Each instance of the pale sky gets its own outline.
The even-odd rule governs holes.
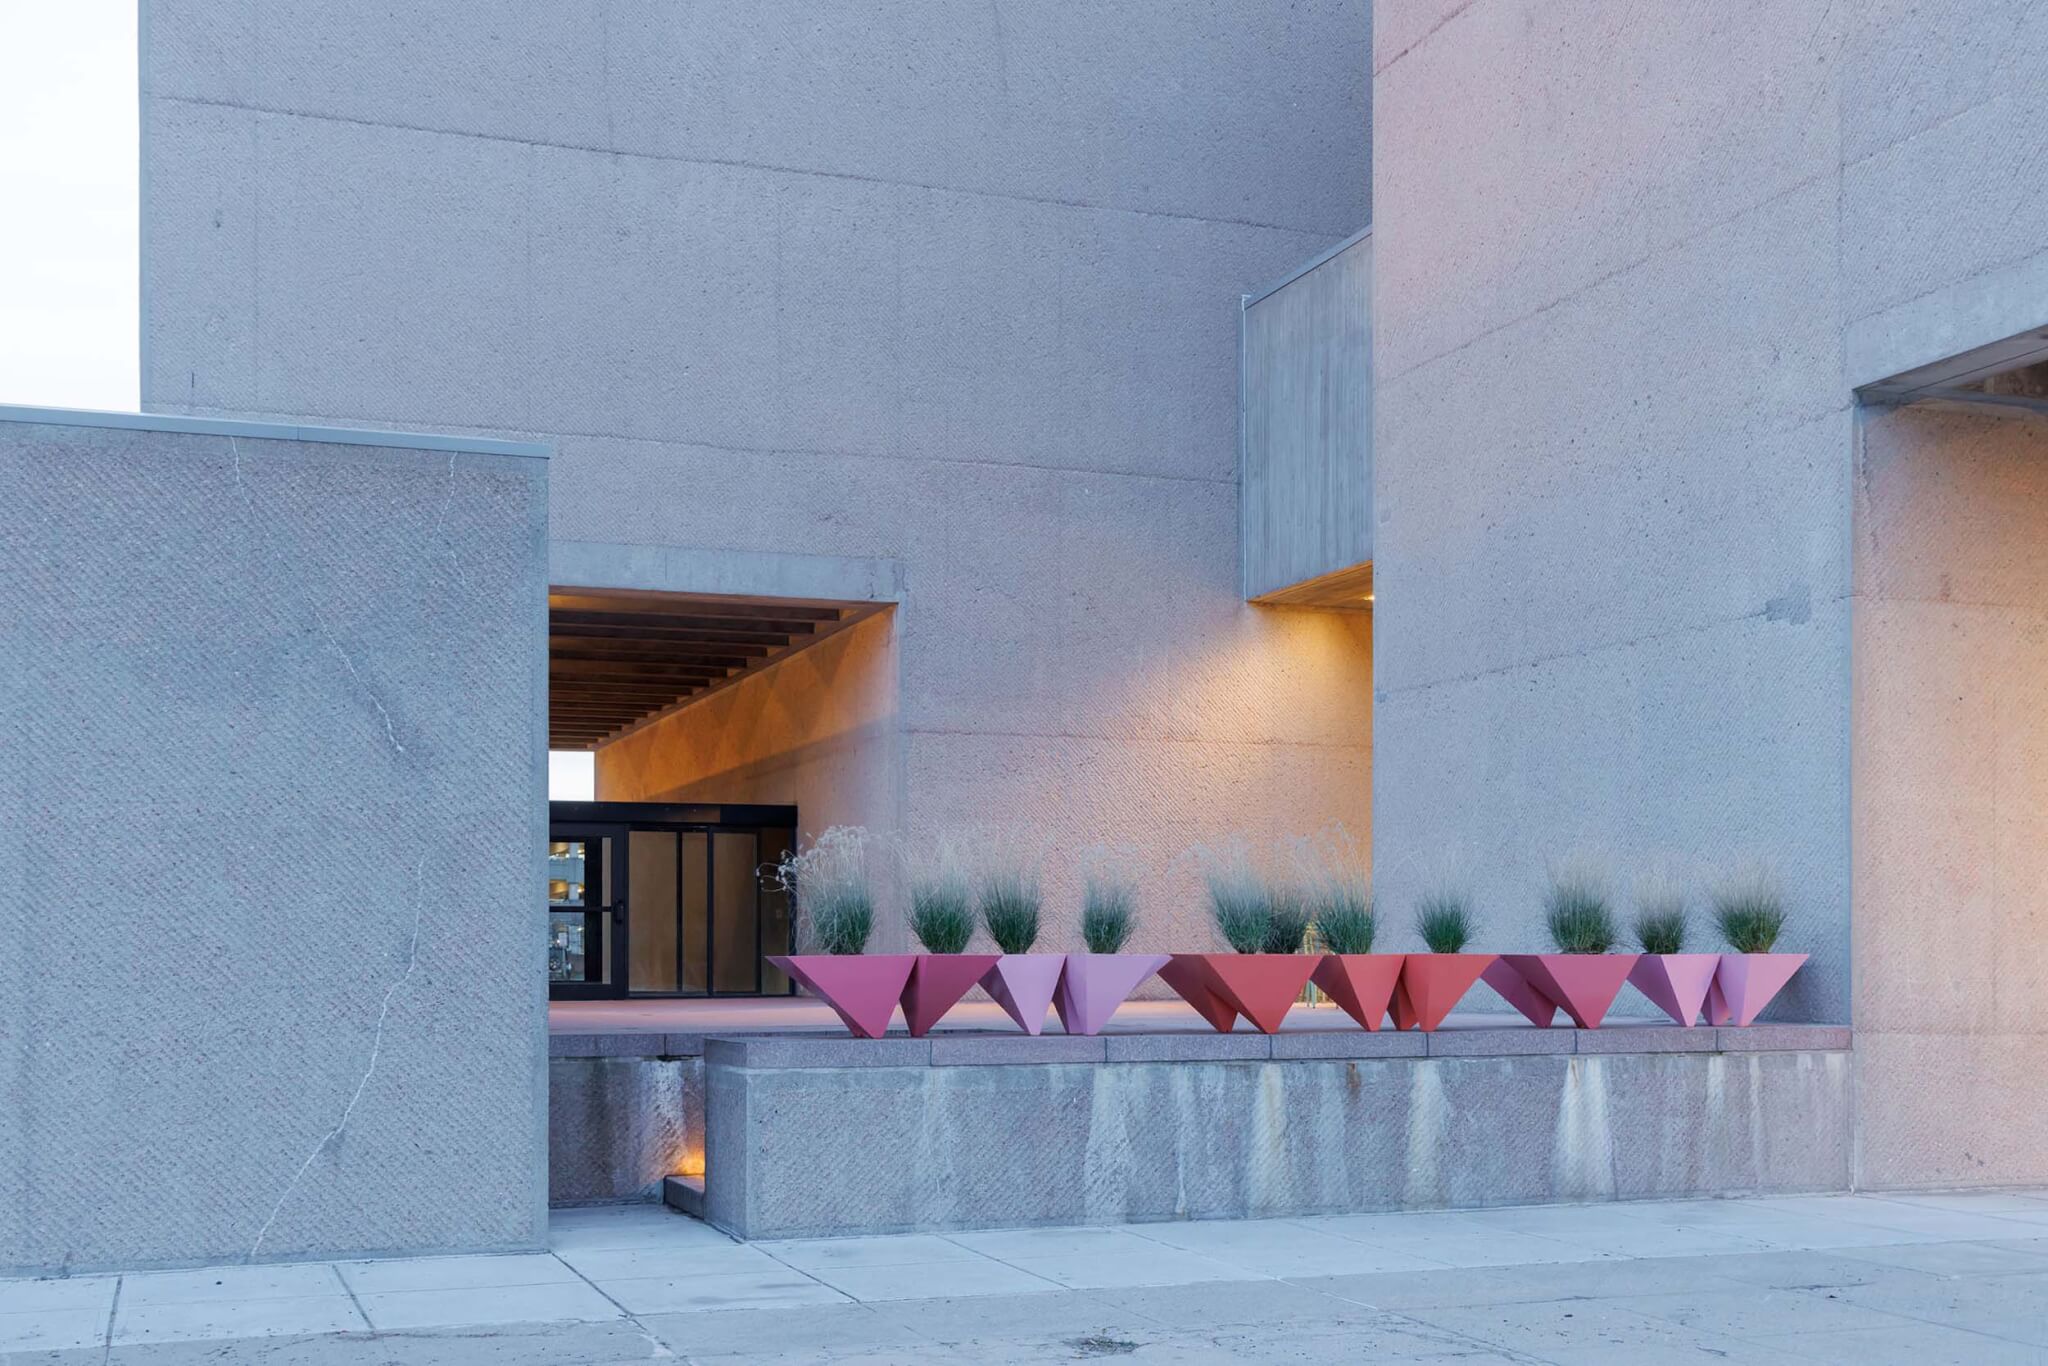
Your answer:
[[[0,0],[0,404],[133,410],[139,405],[137,28],[135,0]]]

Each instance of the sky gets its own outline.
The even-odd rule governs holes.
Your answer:
[[[0,0],[0,403],[135,411],[139,404],[138,87],[136,0]]]

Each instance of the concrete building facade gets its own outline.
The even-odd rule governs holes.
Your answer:
[[[2039,1181],[2048,1113],[2023,1081],[2042,1065],[2041,808],[2038,616],[2027,570],[2040,556],[2033,489],[2048,427],[2022,407],[1940,413],[1868,404],[1858,392],[2048,323],[2048,197],[1999,150],[2040,140],[2048,17],[2019,5],[1766,3],[1666,9],[1485,0],[1471,5],[1376,5],[1374,82],[1376,570],[1375,860],[1384,893],[1410,896],[1435,857],[1456,860],[1477,887],[1495,941],[1538,940],[1534,879],[1554,853],[1588,845],[1636,867],[1664,857],[1703,871],[1761,857],[1781,870],[1795,911],[1788,935],[1815,955],[1787,1008],[1856,1024],[1859,1185]]]
[[[1729,1095],[1720,1043],[1668,1061],[1375,1067],[1375,1114],[1407,1095],[1413,1153],[1482,1129],[1432,1100],[1442,1079],[1505,1076],[1548,1141],[1516,1149],[1523,1197],[1704,1190],[1702,1170],[1764,1189],[2040,1181],[2048,1116],[2027,1094],[2043,1059],[2039,548],[2043,422],[2021,368],[2048,349],[2048,201],[2001,150],[2039,143],[2048,23],[2024,5],[1748,3],[1647,11],[1588,0],[693,5],[634,0],[269,8],[248,0],[143,3],[143,398],[152,444],[27,421],[6,451],[123,491],[130,562],[157,564],[104,648],[56,616],[118,600],[111,564],[62,497],[14,577],[52,590],[16,611],[56,652],[13,659],[10,702],[83,769],[15,772],[24,811],[57,792],[71,827],[141,812],[135,863],[229,812],[282,839],[292,879],[235,863],[223,884],[243,930],[267,897],[292,901],[298,928],[255,960],[249,1011],[142,968],[146,944],[215,934],[197,887],[169,887],[46,994],[22,981],[0,1156],[42,1203],[0,1205],[0,1266],[532,1245],[544,1200],[539,726],[576,678],[601,801],[796,808],[805,833],[853,823],[915,843],[970,825],[1025,830],[1049,847],[1047,948],[1072,949],[1080,851],[1101,845],[1143,871],[1141,949],[1210,944],[1190,847],[1243,836],[1268,849],[1335,822],[1366,840],[1395,948],[1418,893],[1448,878],[1474,894],[1484,948],[1536,949],[1544,864],[1578,851],[1704,881],[1760,859],[1783,878],[1807,967],[1776,1013],[1857,1030],[1742,1066],[1805,1103],[1734,1105],[1744,1127],[1795,1110],[1822,1136],[1797,1167],[1731,1159],[1602,1183],[1616,1134],[1689,1133]],[[802,1066],[724,1077],[664,1050],[557,1086],[558,1137],[633,1128],[634,1153],[560,1174],[567,1199],[644,1187],[659,1156],[736,1080],[801,1112]],[[1115,1127],[1182,1094],[1177,1037],[1143,1074],[1070,1076],[1051,1065],[871,1078],[907,1096],[1057,1084]],[[588,643],[622,604],[728,616],[694,631],[732,649],[605,671],[565,646],[540,604],[581,600]],[[114,688],[181,654],[201,689],[163,725],[102,733],[49,667]],[[1358,1067],[1320,1052],[1284,1073],[1328,1121],[1299,1156],[1364,1153],[1350,1120]],[[291,1096],[248,1095],[127,1034],[162,1015],[224,1072],[294,1078]],[[1422,1184],[1361,1181],[1328,1199],[1486,1200],[1474,1166]],[[1272,1053],[1215,1058],[1206,1095],[1275,1097]],[[163,1200],[102,1216],[91,1176],[142,1159]],[[80,916],[149,880],[120,860],[76,870]],[[1610,1113],[1602,1073],[1653,1075],[1664,1110]],[[249,757],[180,792],[186,732]],[[83,1095],[103,1124],[87,1142],[29,1096]],[[210,1170],[178,1145],[207,1118],[234,1153]],[[300,423],[441,433],[412,440],[304,434]],[[269,633],[194,651],[223,613]],[[1213,1211],[1325,1208],[1278,1190]],[[818,626],[818,643],[783,655],[754,639]],[[242,711],[301,724],[248,746]],[[1134,1164],[1129,1209],[1172,1210]],[[238,570],[233,593],[202,580],[209,548]],[[613,1123],[613,1072],[635,1090],[631,1126]],[[290,514],[251,511],[266,478]]]
[[[889,611],[834,654],[598,749],[599,798],[664,799],[732,784],[798,808],[807,831],[851,822],[920,839],[948,826],[1023,826],[1068,851],[1100,843],[1138,850],[1151,888],[1143,943],[1204,932],[1185,848],[1242,830],[1263,843],[1337,819],[1367,837],[1371,645],[1365,616],[1247,607],[1238,589],[1238,296],[1364,227],[1368,217],[1369,14],[1362,0],[1273,8],[1201,1],[1132,5],[461,3],[398,13],[346,4],[272,13],[238,0],[145,5],[145,408],[489,432],[553,445],[551,536],[615,588],[618,564],[653,547],[694,552],[658,589],[780,596],[791,576],[846,575],[829,596],[860,599],[886,581]],[[1053,864],[1047,891],[1069,918],[1077,887],[1070,863]]]

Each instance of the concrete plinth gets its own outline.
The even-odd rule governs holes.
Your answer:
[[[1850,1179],[1848,1030],[1824,1025],[1745,1030],[1614,1028],[1601,1031],[1456,1030],[1429,1037],[1324,1034],[1312,1051],[1293,1038],[1229,1037],[1230,1054],[1113,1062],[1110,1040],[1059,1037],[864,1041],[794,1038],[707,1041],[705,1217],[741,1238],[849,1235],[911,1230],[1293,1215],[1564,1201],[1847,1189]]]

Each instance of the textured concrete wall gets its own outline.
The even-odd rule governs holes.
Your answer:
[[[1378,1036],[1305,1036],[1335,1056],[1226,1061],[1226,1050],[1267,1040],[1170,1036],[1107,1043],[1151,1050],[1154,1060],[1103,1061],[1105,1040],[968,1039],[881,1044],[824,1040],[712,1041],[707,1045],[706,1213],[715,1224],[748,1238],[1191,1218],[1266,1217],[1390,1209],[1842,1189],[1849,1185],[1850,1056],[1846,1051],[1570,1053],[1574,1030],[1548,1034],[1491,1030],[1541,1054],[1436,1058],[1342,1056],[1375,1051]],[[1073,1061],[1025,1062],[1059,1048]],[[1421,1046],[1411,1034],[1388,1044]]]
[[[1244,589],[1247,597],[1257,597],[1372,560],[1371,238],[1367,236],[1296,278],[1247,304],[1243,325],[1244,371],[1243,459]]]
[[[1887,1185],[2038,1180],[2040,1120],[2005,1085],[2037,1062],[2023,985],[2040,974],[2024,928],[2031,860],[1973,798],[1982,763],[2026,754],[2032,724],[2007,691],[2029,687],[2017,617],[1989,636],[1985,613],[2016,608],[2033,552],[2022,451],[2034,438],[1951,418],[1871,413],[1862,452],[1853,388],[2048,322],[2048,193],[2010,157],[2048,132],[2038,75],[2048,51],[2048,13],[2021,3],[1751,3],[1639,11],[1580,1],[1482,0],[1462,7],[1378,4],[1375,78],[1376,526],[1379,650],[1375,819],[1382,887],[1403,902],[1445,854],[1464,860],[1500,944],[1536,940],[1535,882],[1545,856],[1577,846],[1604,849],[1625,867],[1672,855],[1693,867],[1762,856],[1782,869],[1793,906],[1788,941],[1816,956],[1774,1014],[1848,1019],[1850,922],[1858,958],[1859,1091],[1866,1181]],[[1978,948],[2000,960],[1997,988],[1979,993]]]
[[[1858,1093],[1863,1112],[1860,1182],[1876,1187],[2048,1181],[2048,1115],[2038,1081],[2048,1068],[2048,939],[2043,907],[2048,885],[2048,418],[1916,408],[1870,414],[1858,463],[1855,745],[1855,930]]]
[[[538,1245],[544,1233],[543,947],[533,907],[546,819],[543,750],[546,460],[528,455],[0,421],[0,479],[10,491],[10,531],[0,542],[0,919],[8,945],[0,1002],[0,1270]]]
[[[647,1056],[553,1058],[549,1064],[548,1199],[553,1206],[659,1200],[664,1178],[684,1172],[701,1172],[703,1164],[704,1102],[702,1057]]]
[[[1263,6],[1225,0],[697,5],[466,0],[415,11],[327,5],[261,12],[248,0],[191,0],[145,7],[144,403],[160,410],[347,414],[354,419],[545,434],[557,447],[551,528],[559,540],[897,560],[907,584],[899,610],[901,823],[915,833],[963,820],[1019,821],[1070,844],[1129,839],[1159,858],[1239,826],[1267,836],[1366,818],[1368,646],[1362,625],[1247,608],[1239,593],[1237,321],[1239,296],[1353,233],[1368,220],[1370,23],[1365,0]],[[1191,881],[1177,873],[1155,902],[1200,943]]]
[[[1815,955],[1777,1011],[1786,1018],[1845,1019],[1848,1009],[1848,759],[1850,396],[1841,378],[1834,65],[1845,16],[1821,0],[1627,10],[1592,1],[1480,0],[1423,32],[1401,4],[1379,4],[1381,23],[1417,29],[1405,47],[1380,38],[1375,82],[1376,862],[1391,903],[1404,906],[1440,860],[1461,862],[1480,900],[1489,945],[1539,946],[1538,884],[1546,860],[1580,847],[1603,851],[1625,875],[1660,857],[1703,869],[1762,856],[1782,870],[1793,907],[1787,942]]]

